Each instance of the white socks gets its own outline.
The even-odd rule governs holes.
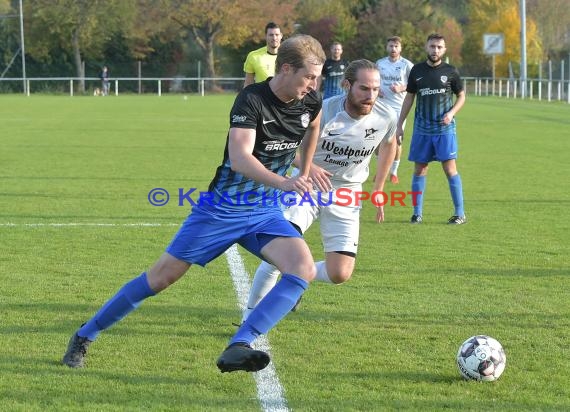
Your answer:
[[[280,273],[275,266],[272,265],[265,261],[262,261],[255,273],[253,283],[249,295],[247,306],[243,313],[242,322],[246,320],[255,307],[262,299],[276,284]]]
[[[326,265],[326,261],[320,261],[315,263],[316,269],[317,269],[317,273],[315,279],[315,281],[323,282],[328,283],[333,283],[329,277],[327,272]]]
[[[397,175],[398,168],[400,163],[400,160],[394,160],[391,166],[390,170],[390,174],[393,175]]]

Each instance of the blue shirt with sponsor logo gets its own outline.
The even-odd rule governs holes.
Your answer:
[[[407,88],[407,93],[414,93],[416,96],[416,104],[414,122],[414,132],[431,135],[439,135],[451,133],[455,133],[455,118],[449,125],[444,125],[442,122],[443,115],[453,107],[453,94],[457,95],[464,89],[461,80],[458,70],[453,66],[443,62],[434,67],[430,66],[426,61],[413,66],[408,79]]]
[[[345,71],[349,64],[349,61],[344,59],[334,60],[329,58],[325,62],[322,70],[323,86],[323,99],[327,99],[330,97],[344,93],[342,86],[342,80],[343,80]]]
[[[295,100],[290,103],[282,102],[272,91],[269,85],[270,78],[265,81],[249,85],[239,93],[230,112],[230,128],[241,128],[256,129],[256,138],[253,154],[268,170],[283,176],[287,173],[309,125],[317,117],[322,105],[322,98],[319,92],[314,91],[308,94],[301,100]],[[222,162],[209,186],[209,191],[214,197],[214,202],[226,207],[252,208],[266,203],[265,199],[281,195],[279,190],[266,186],[232,170],[228,149],[228,133]],[[242,201],[245,194],[247,202]],[[277,201],[274,206],[278,207]]]

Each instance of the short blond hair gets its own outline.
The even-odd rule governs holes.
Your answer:
[[[319,41],[309,35],[299,34],[286,39],[279,47],[276,62],[276,73],[278,73],[284,64],[288,64],[297,69],[303,68],[308,60],[312,64],[324,64],[326,59],[326,55]]]

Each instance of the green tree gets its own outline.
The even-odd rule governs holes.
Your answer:
[[[358,18],[358,35],[352,40],[350,45],[357,55],[374,60],[386,54],[385,46],[387,38],[396,35],[403,38],[403,55],[412,61],[419,61],[425,59],[425,42],[428,34],[436,31],[438,27],[442,27],[445,16],[432,8],[428,0],[383,0],[373,7],[368,7]]]
[[[124,18],[135,12],[135,0],[29,0],[24,3],[25,13],[25,29],[27,38],[26,53],[38,60],[48,62],[58,58],[53,52],[62,52],[68,51],[72,58],[76,76],[81,79],[78,89],[79,93],[85,91],[84,76],[84,62],[86,58],[98,58],[102,56],[105,45],[123,26]]]
[[[527,0],[527,16],[531,18],[536,22],[542,43],[544,54],[543,58],[547,59],[558,58],[566,58],[570,52],[570,8],[567,0]]]
[[[269,2],[258,0],[246,2],[238,0],[171,0],[171,19],[179,24],[186,36],[190,36],[196,43],[202,51],[204,56],[206,76],[215,77],[217,73],[216,64],[216,48],[223,46],[237,48],[244,42],[248,40],[252,41],[264,39],[266,34],[262,31],[268,21],[274,21],[279,23],[285,33],[292,32],[296,15],[294,11],[297,1],[277,2]]]
[[[328,51],[328,46],[334,41],[339,41],[344,44],[356,36],[357,32],[357,18],[353,14],[351,10],[354,6],[355,1],[337,0],[301,0],[297,8],[299,15],[298,23],[300,32],[311,35],[321,42],[326,51]],[[346,57],[351,58],[351,50],[345,50]]]
[[[19,23],[16,18],[18,14],[18,10],[13,10],[9,0],[0,0],[0,78],[8,71],[17,56],[17,52],[20,48],[19,35]]]

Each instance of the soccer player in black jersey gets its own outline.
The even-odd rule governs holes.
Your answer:
[[[458,70],[453,66],[441,61],[446,51],[445,40],[442,35],[435,33],[428,36],[426,45],[427,61],[413,66],[408,79],[407,94],[403,102],[396,133],[397,136],[403,136],[403,125],[417,96],[413,132],[408,159],[416,164],[412,180],[412,192],[418,193],[410,223],[422,223],[423,219],[422,213],[428,165],[432,161],[440,161],[447,177],[454,206],[454,214],[449,218],[448,223],[457,225],[466,223],[464,208],[462,182],[457,170],[456,161],[458,149],[456,131],[455,116],[465,103],[465,94]]]
[[[333,42],[330,48],[330,57],[325,62],[322,73],[322,78],[323,100],[336,95],[345,94],[341,84],[344,77],[344,73],[350,61],[342,58],[343,49],[341,42]]]
[[[284,275],[279,282],[239,328],[218,360],[217,365],[222,372],[243,371],[253,372],[265,368],[270,361],[269,355],[250,346],[260,334],[267,334],[294,306],[316,275],[315,263],[306,243],[302,237],[284,217],[277,199],[280,192],[310,192],[312,187],[309,171],[318,137],[321,114],[322,98],[317,90],[318,82],[326,56],[319,42],[309,35],[297,35],[286,40],[279,49],[276,61],[276,76],[247,87],[238,94],[229,116],[229,130],[222,160],[210,185],[207,199],[195,205],[166,250],[150,269],[127,283],[89,320],[78,329],[70,340],[62,362],[72,368],[83,367],[88,347],[100,334],[137,308],[144,300],[162,291],[181,278],[193,264],[204,266],[237,243],[260,258],[275,264]],[[302,164],[300,176],[292,177],[285,176],[300,146]]]

